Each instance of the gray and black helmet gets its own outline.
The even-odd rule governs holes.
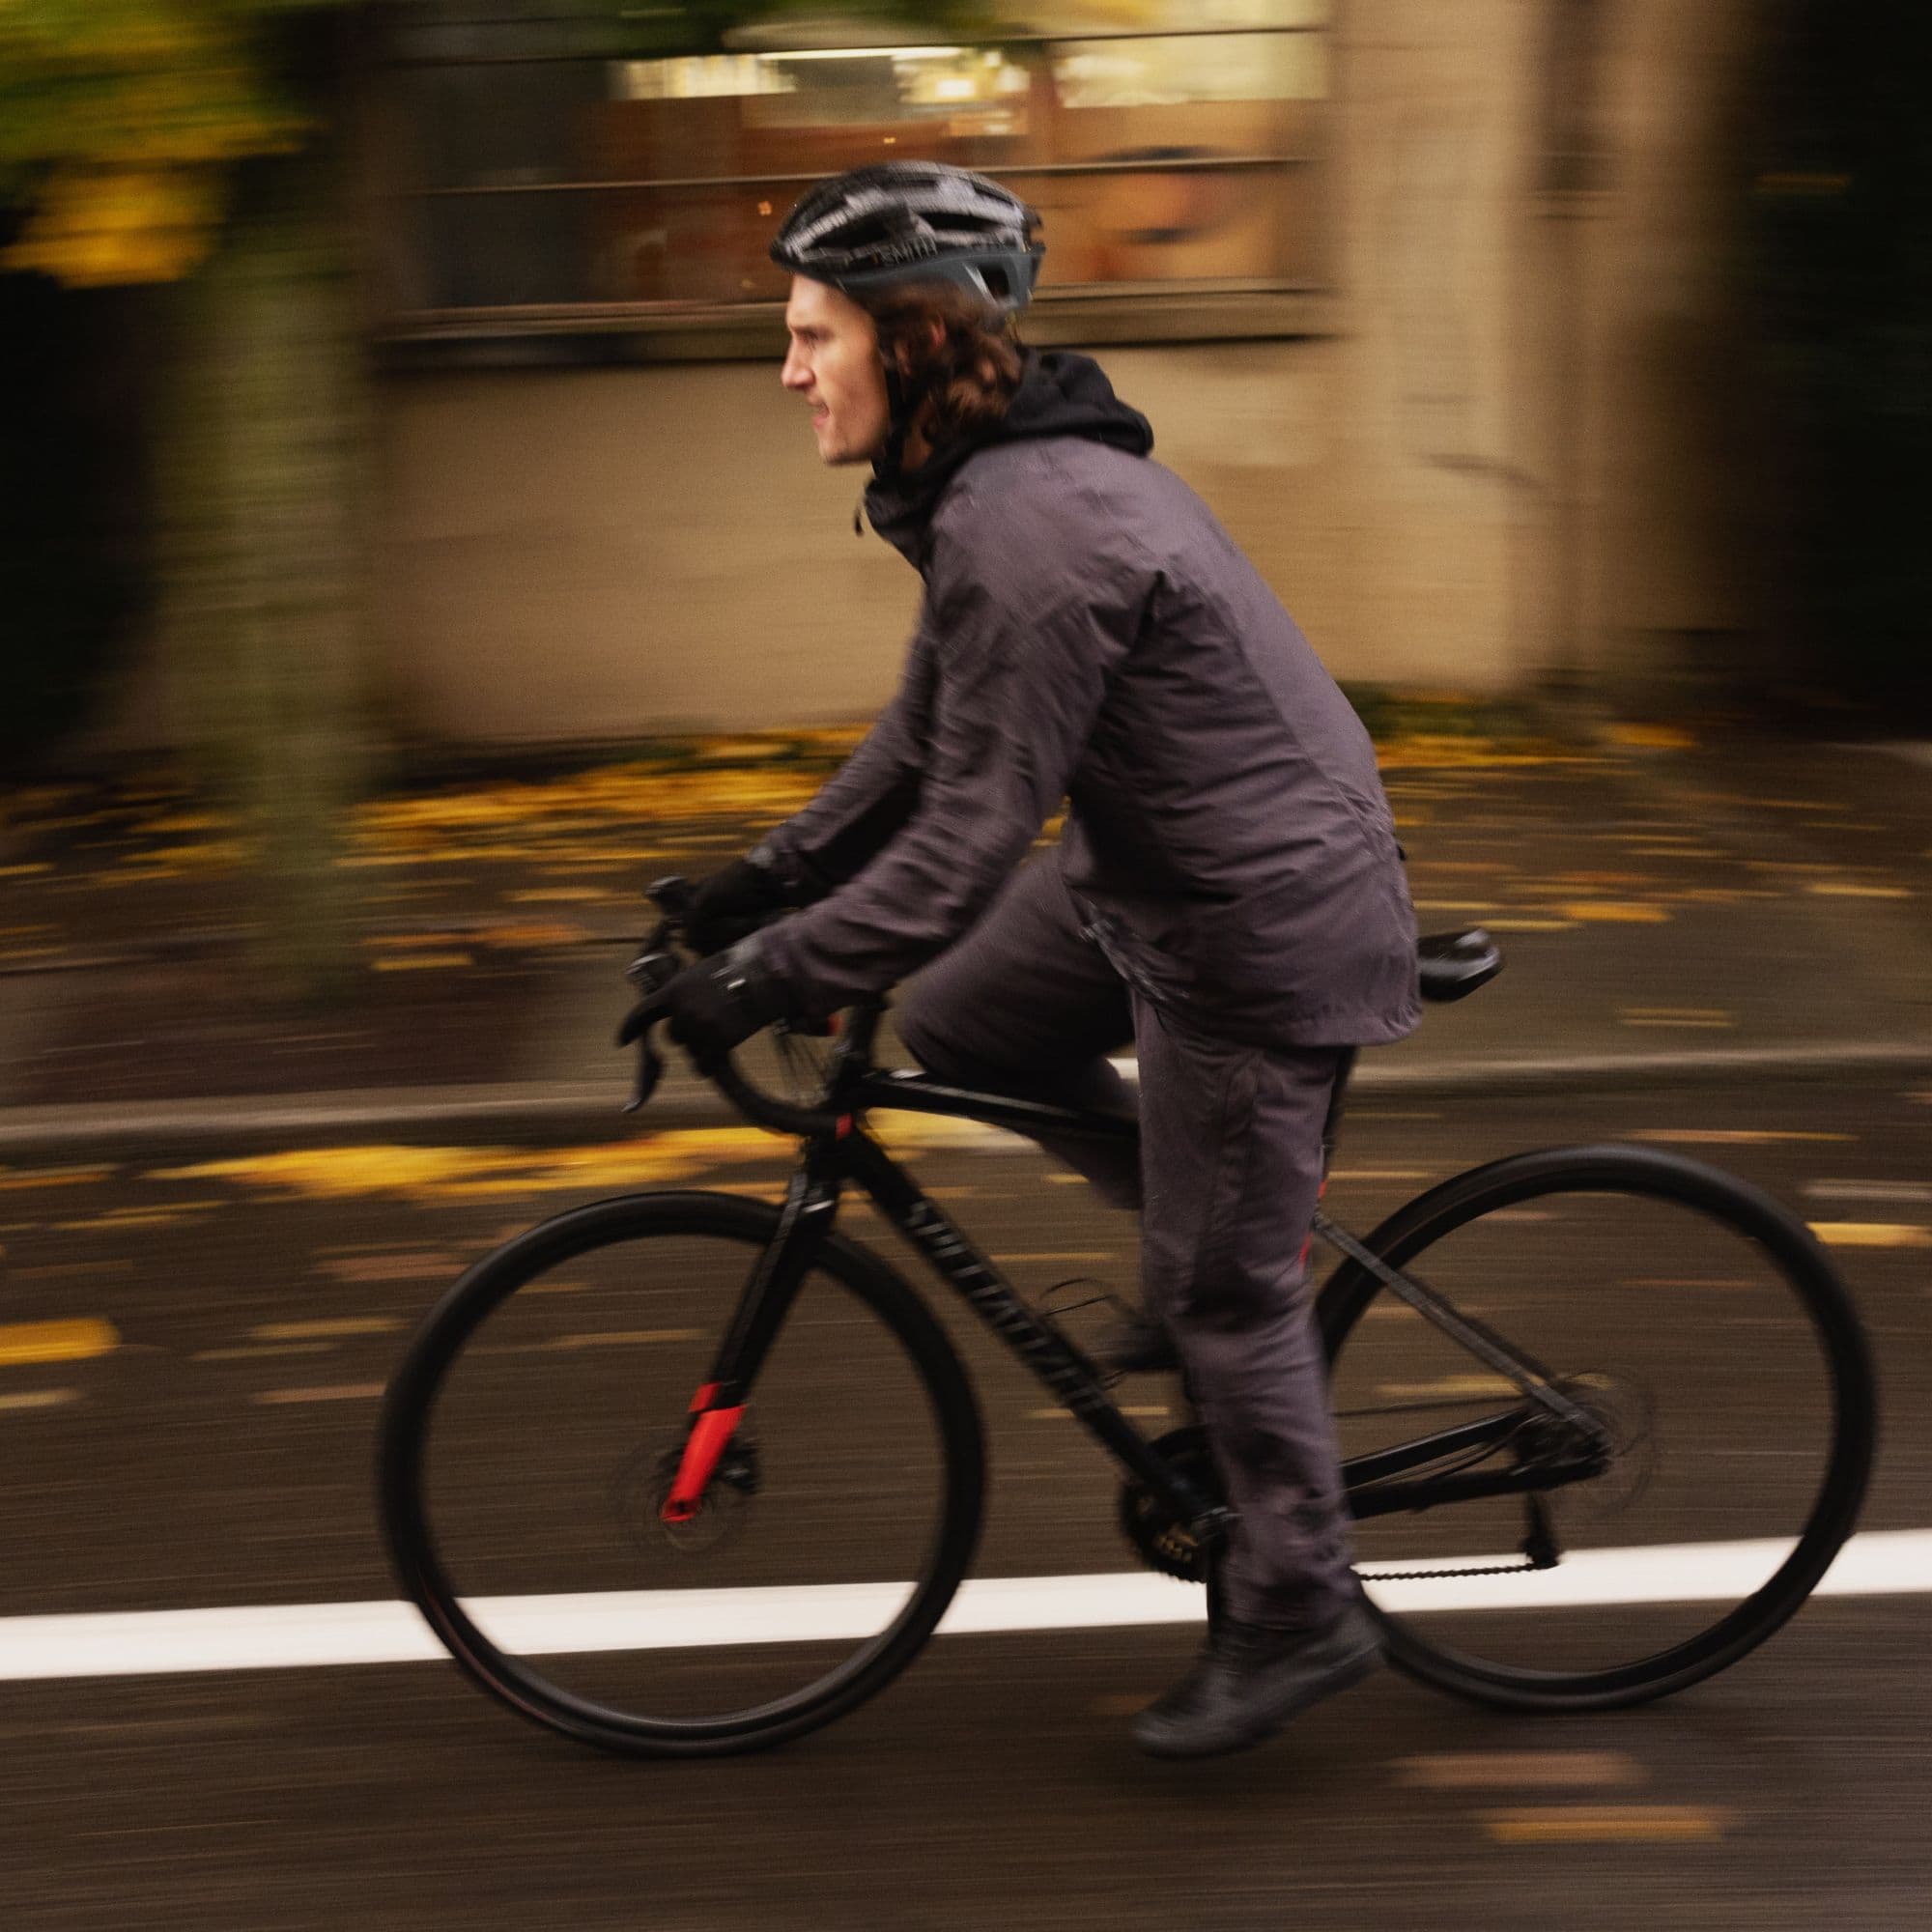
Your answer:
[[[819,185],[801,199],[782,223],[769,252],[779,266],[857,298],[894,286],[932,280],[957,283],[988,299],[1001,312],[1016,311],[1030,300],[1045,245],[1034,239],[1039,216],[1009,191],[985,177],[937,162],[906,161],[864,165]]]

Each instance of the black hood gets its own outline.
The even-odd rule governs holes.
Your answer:
[[[877,469],[865,497],[866,514],[879,534],[918,564],[923,561],[926,526],[954,474],[978,452],[1002,443],[1047,437],[1078,437],[1144,457],[1151,451],[1154,437],[1146,417],[1118,399],[1105,374],[1093,358],[1072,352],[1027,352],[1020,384],[1001,421],[985,430],[939,447],[916,471]]]

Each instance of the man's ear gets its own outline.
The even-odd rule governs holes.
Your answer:
[[[935,353],[941,346],[945,337],[944,324],[935,318],[929,321],[926,327],[928,348]],[[894,357],[898,373],[903,376],[911,374],[908,347],[903,341],[895,346]]]

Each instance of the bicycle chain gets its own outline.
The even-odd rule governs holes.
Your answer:
[[[1518,1574],[1551,1567],[1529,1561],[1504,1565],[1420,1570],[1358,1572],[1362,1580],[1370,1583],[1386,1580],[1427,1580]]]

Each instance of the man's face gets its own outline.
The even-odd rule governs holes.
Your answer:
[[[811,407],[813,431],[821,460],[830,466],[871,462],[883,449],[890,431],[890,411],[874,323],[861,306],[828,285],[796,275],[792,281],[785,318],[790,341],[781,379],[785,388],[804,397]]]

